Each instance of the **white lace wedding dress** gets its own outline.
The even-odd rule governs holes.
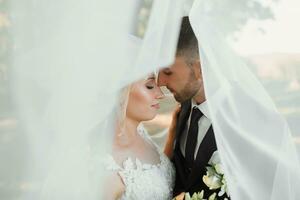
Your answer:
[[[172,193],[174,184],[175,176],[175,171],[174,167],[168,158],[152,140],[146,131],[143,126],[139,126],[138,133],[148,142],[153,145],[154,145],[160,156],[160,164],[152,164],[142,163],[139,159],[135,158],[128,157],[122,164],[122,166],[118,165],[117,163],[111,155],[109,155],[104,159],[106,168],[108,170],[116,171],[119,175],[125,185],[125,191],[120,199],[121,200],[168,200],[172,199]]]

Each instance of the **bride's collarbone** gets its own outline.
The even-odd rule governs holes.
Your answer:
[[[113,150],[112,154],[114,158],[119,165],[122,165],[123,162],[131,158],[134,163],[137,159],[138,160],[144,164],[148,164],[155,165],[159,164],[161,162],[160,157],[160,155],[154,147],[145,141],[145,143],[134,143],[131,145],[114,147]]]

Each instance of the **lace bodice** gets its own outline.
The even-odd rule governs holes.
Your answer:
[[[169,159],[164,155],[156,144],[152,142],[151,138],[142,126],[139,126],[138,131],[147,142],[151,142],[156,148],[160,156],[160,164],[150,164],[142,163],[139,159],[135,158],[128,157],[122,164],[122,166],[118,165],[117,163],[111,155],[107,155],[105,159],[105,165],[107,170],[115,171],[118,173],[125,185],[125,191],[120,200],[161,200],[167,200],[172,199],[172,191],[174,184],[175,175],[175,171],[173,166]]]

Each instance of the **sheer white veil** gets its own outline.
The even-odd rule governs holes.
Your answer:
[[[8,155],[1,158],[1,162],[8,162],[10,166],[20,164],[19,168],[6,171],[4,183],[15,185],[9,193],[7,199],[53,200],[72,199],[87,199],[92,200],[101,199],[101,194],[106,175],[101,158],[110,150],[120,102],[119,96],[121,89],[132,82],[145,76],[159,65],[168,65],[173,62],[182,8],[181,1],[141,1],[133,0],[121,2],[117,1],[76,1],[64,0],[57,2],[47,1],[25,0],[27,1],[10,1],[10,13],[12,25],[10,29],[13,45],[11,53],[10,90],[17,120],[17,134],[20,138],[18,143],[6,148],[19,155],[15,162],[10,160]],[[138,20],[145,16],[148,20]],[[152,8],[145,10],[144,5]],[[142,24],[146,21],[147,25]],[[17,173],[18,177],[13,176]]]
[[[243,13],[237,1],[229,1],[221,2],[217,0],[196,0],[189,13],[191,24],[199,43],[199,52],[204,80],[205,92],[214,129],[217,145],[227,180],[230,194],[232,199],[299,199],[300,169],[299,158],[286,121],[277,110],[272,100],[247,66],[247,60],[234,51],[231,41],[234,35],[228,31],[239,24],[234,18],[240,16],[242,20],[251,9],[251,4]],[[256,1],[258,7],[260,1]]]
[[[133,0],[126,1],[102,0],[82,1],[61,0],[57,2],[42,0],[11,0],[10,5],[12,47],[9,64],[9,93],[13,108],[12,114],[15,118],[16,127],[11,137],[1,144],[1,176],[0,187],[6,199],[50,200],[81,199],[95,200],[100,199],[103,188],[105,172],[102,168],[101,159],[110,148],[115,126],[116,115],[119,111],[119,92],[125,86],[158,68],[171,64],[174,58],[182,12],[185,7],[192,6],[189,14],[192,26],[199,41],[199,50],[206,94],[220,156],[228,182],[229,191],[233,200],[243,199],[298,199],[300,183],[300,171],[298,157],[287,125],[262,87],[246,66],[244,58],[240,57],[232,50],[227,42],[228,28],[236,25],[230,16],[243,15],[236,6],[237,1],[199,0],[194,1],[172,0],[143,1]],[[140,16],[150,16],[146,26],[138,20]],[[142,6],[148,4],[151,8],[149,13]],[[248,10],[257,9],[255,2]]]

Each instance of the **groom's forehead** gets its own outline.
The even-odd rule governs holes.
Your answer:
[[[177,57],[171,65],[161,68],[160,71],[166,72],[167,71],[171,71],[182,68],[185,66],[186,66],[186,62],[185,62],[184,58],[180,57]]]
[[[165,67],[160,70],[162,71],[166,71],[171,70],[171,66],[167,66],[169,67]]]
[[[184,68],[186,65],[187,67],[187,64],[185,58],[181,57],[177,57],[174,61],[174,63],[167,67],[171,70],[173,69],[177,69]]]

